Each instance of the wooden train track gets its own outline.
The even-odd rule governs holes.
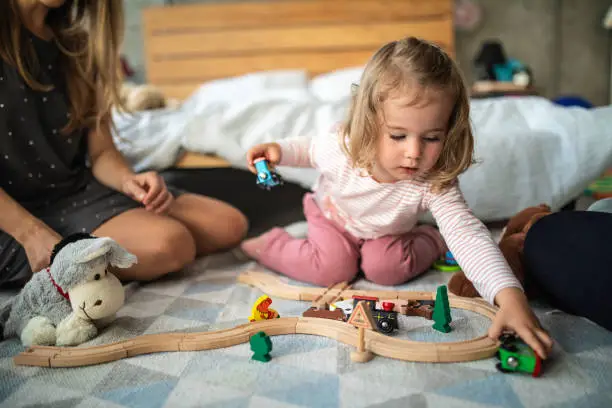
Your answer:
[[[348,282],[344,281],[336,284],[329,287],[322,293],[315,298],[311,303],[311,307],[318,309],[325,308],[342,298],[343,291],[351,287]]]
[[[59,347],[33,346],[13,358],[14,364],[21,365],[52,367],[75,367],[105,363],[144,354],[160,352],[185,351],[197,351],[228,347],[249,342],[251,335],[264,330],[269,336],[296,334],[311,334],[335,339],[345,344],[356,347],[358,340],[357,329],[348,323],[326,319],[298,317],[288,317],[276,319],[252,322],[229,329],[208,332],[192,333],[173,333],[145,335],[122,341],[109,344],[89,347]],[[437,342],[418,342],[393,338],[373,331],[366,331],[365,336],[365,343],[368,350],[377,355],[394,359],[422,362],[454,362],[475,360],[493,356],[497,349],[497,343],[485,336],[465,341],[441,343]],[[250,271],[241,275],[237,281],[255,286],[271,296],[275,296],[298,300],[314,300],[326,292],[326,288],[301,287],[289,285],[272,275],[254,271]],[[367,295],[390,299],[394,298],[412,300],[433,300],[436,294],[428,292],[343,290],[342,297],[346,298],[356,295]],[[464,298],[448,295],[451,307],[473,311],[491,319],[495,316],[496,308],[480,299]]]
[[[329,288],[291,285],[285,282],[284,279],[272,274],[253,270],[247,270],[238,276],[237,281],[257,288],[270,296],[293,300],[308,301],[314,301],[322,295],[328,292]],[[395,291],[373,290],[359,290],[347,288],[343,290],[337,298],[344,299],[350,298],[354,295],[381,297],[386,299],[427,300],[431,300],[435,299],[435,293],[424,291]]]
[[[238,276],[238,282],[250,285],[259,289],[270,296],[293,300],[309,301],[313,301],[317,299],[323,294],[327,292],[327,288],[291,285],[285,282],[278,276],[263,272],[253,270],[249,270]],[[418,291],[398,291],[376,290],[359,290],[346,288],[334,300],[350,299],[354,296],[371,296],[383,299],[422,300],[435,300],[436,292]],[[492,320],[498,309],[481,298],[469,298],[461,297],[448,293],[450,307],[467,310],[480,314]]]

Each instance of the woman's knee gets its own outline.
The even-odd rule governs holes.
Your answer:
[[[225,248],[230,248],[239,244],[246,236],[249,228],[249,222],[245,215],[237,209],[233,207],[229,207],[227,211],[227,228],[220,233],[220,245]]]
[[[156,229],[143,238],[146,242],[141,249],[144,251],[143,257],[150,260],[154,263],[155,269],[160,271],[160,275],[178,271],[194,260],[196,256],[196,248],[195,241],[191,233],[185,226],[178,222],[164,222],[164,226]]]
[[[128,269],[115,271],[121,279],[132,280],[153,280],[169,273],[178,271],[195,259],[196,253],[196,245],[194,237],[188,228],[180,221],[167,217],[154,215],[144,210],[132,210],[113,218],[105,223],[92,233],[97,236],[109,236],[137,257],[137,264]]]
[[[185,194],[177,198],[170,213],[172,217],[183,224],[192,231],[199,251],[205,253],[221,250],[236,246],[246,236],[248,228],[248,221],[245,215],[234,207],[226,203],[206,197],[190,194]]]

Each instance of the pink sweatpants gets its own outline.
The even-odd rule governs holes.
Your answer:
[[[403,236],[385,236],[377,239],[367,240],[357,238],[335,223],[326,218],[316,203],[312,194],[305,194],[303,201],[304,211],[308,225],[308,235],[306,239],[295,239],[282,228],[275,228],[266,233],[266,243],[257,256],[259,263],[271,269],[297,280],[321,286],[328,286],[339,282],[352,280],[361,268],[367,280],[383,285],[395,285],[403,283],[428,270],[435,260],[439,259],[446,250],[446,244],[436,228],[425,225],[418,226]]]

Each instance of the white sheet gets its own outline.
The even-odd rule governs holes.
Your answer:
[[[166,168],[174,162],[181,148],[198,152],[218,154],[237,167],[246,168],[244,158],[247,149],[254,144],[286,137],[327,131],[331,125],[344,117],[350,96],[350,85],[357,82],[362,69],[354,68],[321,76],[309,81],[303,71],[276,71],[257,73],[205,83],[177,110],[142,112],[132,116],[114,115],[118,125],[117,145],[137,170]],[[508,218],[525,207],[545,202],[557,209],[581,193],[586,186],[612,164],[612,137],[609,125],[612,121],[612,105],[590,110],[558,106],[543,98],[533,97],[472,100],[472,119],[476,143],[476,153],[479,163],[460,176],[462,189],[476,216],[485,221]],[[280,168],[280,174],[288,180],[310,187],[318,175],[315,170]]]

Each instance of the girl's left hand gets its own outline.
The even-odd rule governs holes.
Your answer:
[[[531,309],[523,292],[516,288],[507,288],[500,291],[496,297],[496,302],[500,307],[489,330],[489,335],[493,340],[497,341],[504,330],[509,330],[514,332],[543,359],[546,359],[552,349],[553,341],[549,335],[541,326],[537,318]]]
[[[165,214],[169,209],[174,199],[172,195],[168,190],[162,177],[157,172],[144,172],[146,173],[134,174],[127,177],[123,180],[122,188],[124,193],[144,205],[146,210],[159,214]]]

